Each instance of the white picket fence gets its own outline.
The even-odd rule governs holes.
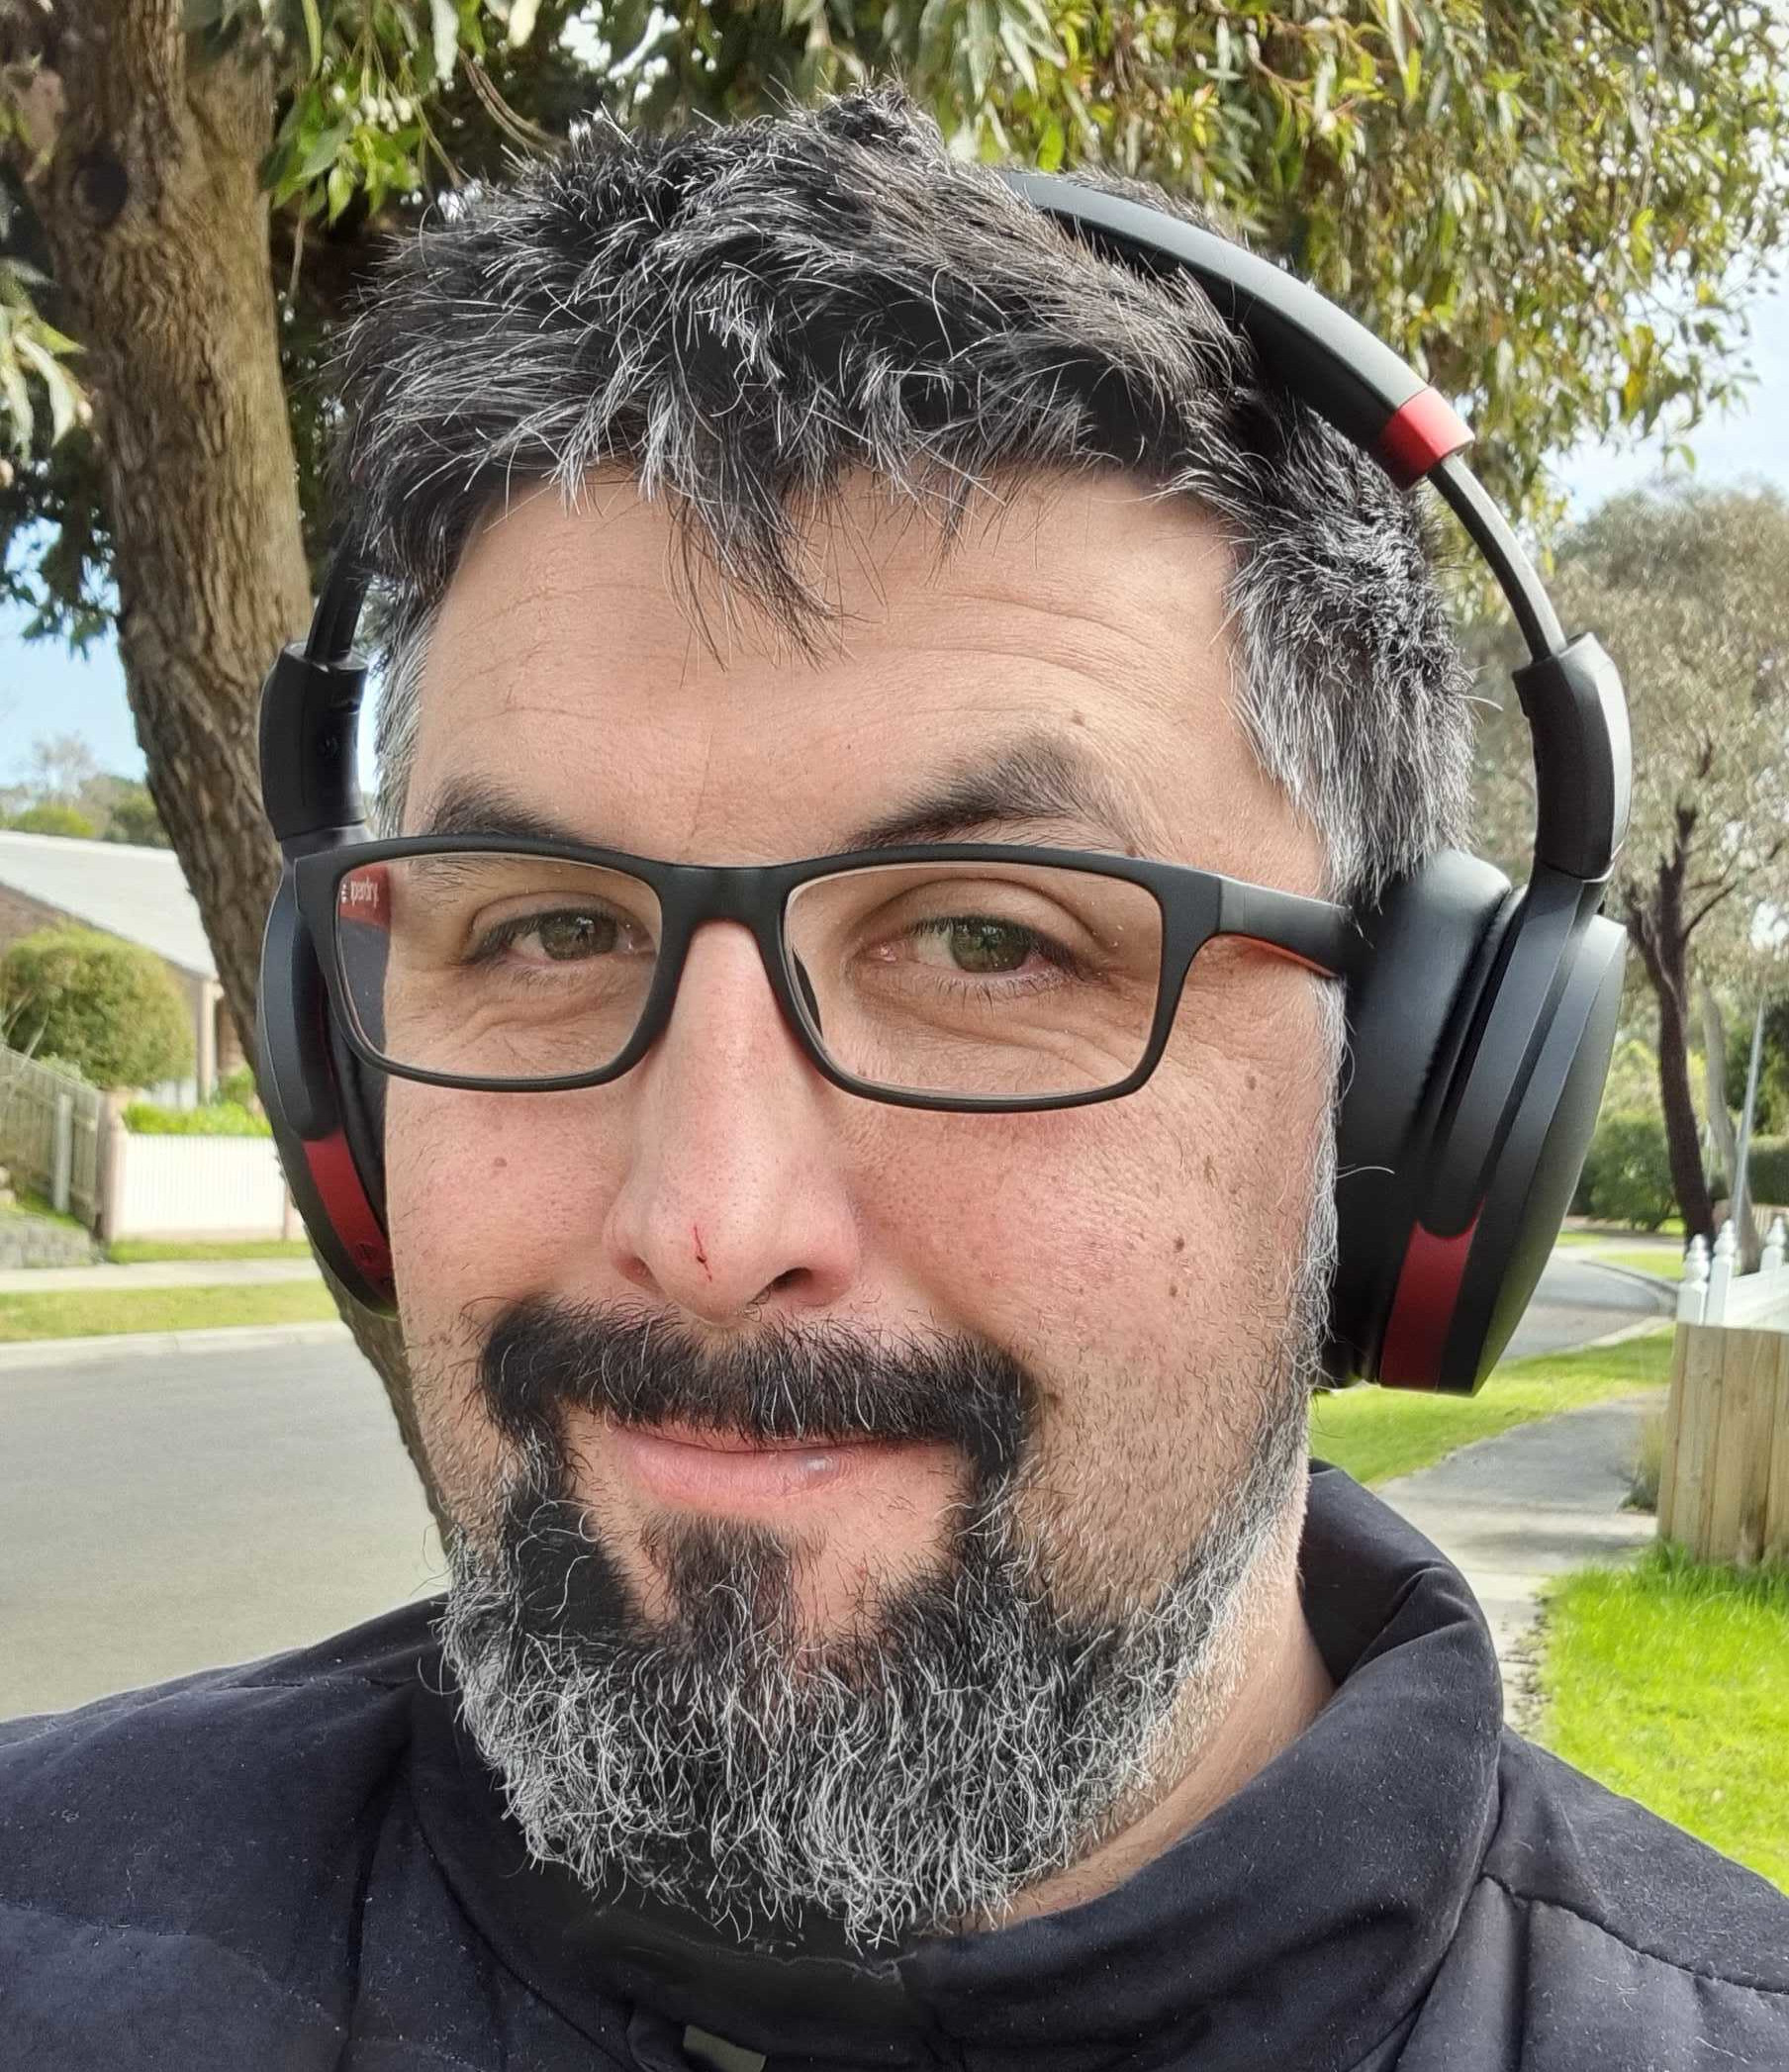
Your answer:
[[[1789,1330],[1789,1228],[1781,1214],[1774,1219],[1762,1249],[1759,1271],[1750,1274],[1739,1273],[1739,1244],[1732,1220],[1723,1223],[1712,1252],[1699,1234],[1688,1247],[1676,1312],[1679,1322],[1722,1326],[1733,1329]]]
[[[293,1236],[295,1232],[283,1177],[271,1139],[260,1137],[134,1135],[120,1128],[112,1140],[103,1232],[107,1238],[193,1236]]]

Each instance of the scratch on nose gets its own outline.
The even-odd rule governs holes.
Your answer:
[[[695,1257],[707,1278],[711,1281],[712,1277],[711,1271],[702,1242],[699,1226],[692,1224],[692,1230],[695,1248]]]

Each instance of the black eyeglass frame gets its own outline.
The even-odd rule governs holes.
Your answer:
[[[526,1093],[577,1090],[617,1081],[641,1061],[668,1026],[693,934],[708,921],[736,921],[751,932],[782,1014],[824,1079],[849,1093],[894,1106],[945,1112],[1025,1112],[1080,1106],[1126,1096],[1147,1083],[1165,1052],[1191,962],[1210,941],[1223,936],[1255,941],[1332,980],[1347,980],[1365,946],[1354,916],[1344,906],[1187,866],[1097,851],[991,843],[936,843],[845,852],[775,865],[719,866],[668,863],[612,850],[533,838],[476,834],[394,838],[333,845],[291,859],[297,902],[322,967],[337,1026],[361,1062],[386,1075],[461,1090]],[[802,884],[854,870],[928,863],[1000,863],[1086,872],[1141,886],[1154,896],[1163,924],[1156,1012],[1143,1057],[1129,1077],[1107,1088],[1043,1096],[943,1095],[894,1088],[840,1070],[792,980],[784,923],[790,898]],[[470,852],[522,856],[605,869],[642,881],[658,899],[663,931],[653,980],[632,1038],[610,1064],[590,1072],[524,1081],[436,1072],[388,1060],[363,1039],[342,965],[336,928],[340,882],[356,870],[409,858]]]

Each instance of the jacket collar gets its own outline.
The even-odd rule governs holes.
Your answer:
[[[1305,1733],[1187,1835],[1114,1890],[1077,1908],[993,1931],[925,1940],[886,1964],[866,1966],[812,1943],[799,1962],[719,1949],[706,1930],[690,1936],[675,1916],[595,1904],[563,1874],[528,1865],[495,1779],[454,1724],[436,1669],[417,1689],[417,1793],[424,1828],[466,1912],[507,1962],[570,2023],[592,2034],[612,2027],[617,2000],[635,2004],[677,2026],[690,2023],[768,2058],[771,2072],[942,2064],[978,2072],[1100,2072],[1180,2046],[1204,2068],[1350,2066],[1402,2024],[1423,1997],[1453,1938],[1494,1826],[1502,1697],[1492,1646],[1463,1579],[1429,1543],[1338,1470],[1315,1467],[1300,1561],[1304,1611],[1337,1692]]]

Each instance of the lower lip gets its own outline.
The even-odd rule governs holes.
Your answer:
[[[661,1502],[701,1509],[750,1512],[834,1493],[867,1471],[935,1450],[886,1442],[855,1442],[831,1445],[761,1447],[715,1435],[669,1437],[664,1428],[651,1431],[612,1427],[608,1436],[621,1466],[640,1487]]]

